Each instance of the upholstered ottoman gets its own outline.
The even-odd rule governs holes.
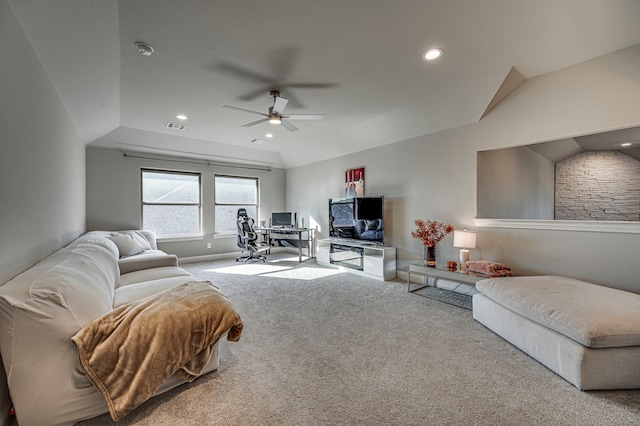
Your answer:
[[[581,390],[630,389],[640,388],[640,294],[610,288],[578,280],[554,276],[492,278],[480,281],[475,285],[479,293],[473,296],[473,318],[550,369]]]

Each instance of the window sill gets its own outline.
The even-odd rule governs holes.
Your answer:
[[[504,219],[481,219],[474,219],[476,227],[483,228],[503,228],[526,229],[558,230],[571,231],[594,232],[622,233],[635,234],[640,233],[640,222],[624,221],[617,222],[611,221],[547,220]]]
[[[180,236],[180,235],[164,237],[158,237],[157,240],[158,243],[183,242],[181,241],[199,241],[204,240],[204,235],[200,234],[198,235],[188,235]]]

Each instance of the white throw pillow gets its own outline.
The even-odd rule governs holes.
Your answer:
[[[132,234],[126,233],[121,233],[115,232],[111,234],[110,239],[117,245],[121,258],[130,256],[138,254],[146,251],[140,242],[136,240]]]
[[[151,250],[152,248],[150,243],[146,236],[142,233],[138,231],[129,231],[126,233],[128,233],[133,236],[133,239],[139,243],[143,248],[145,250]]]

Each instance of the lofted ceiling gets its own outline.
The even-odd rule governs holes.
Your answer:
[[[481,118],[513,67],[525,80],[640,43],[640,2],[633,0],[419,0],[378,1],[370,0],[281,0],[275,3],[258,0],[120,0],[8,0],[84,142],[127,150],[189,156],[290,168],[476,122]],[[240,127],[261,117],[222,107],[226,105],[263,112],[273,104],[268,92],[276,88],[289,101],[285,114],[326,114],[324,121],[294,121],[300,131],[290,132],[281,126],[264,123],[248,128]],[[430,47],[443,48],[444,54],[438,61],[424,62],[420,55]],[[151,57],[139,54],[134,44],[140,40],[155,48]],[[184,131],[166,127],[168,122],[187,125]],[[190,117],[183,123],[175,118],[179,112]],[[267,141],[261,145],[250,142],[256,138]]]
[[[529,145],[527,147],[531,149],[554,163],[559,162],[578,154],[587,151],[618,151],[627,155],[640,161],[640,127],[633,127],[624,129],[574,137],[565,139]],[[626,147],[624,144],[630,144]]]

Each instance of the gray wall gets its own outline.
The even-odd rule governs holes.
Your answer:
[[[104,230],[137,229],[141,228],[141,168],[150,168],[196,172],[201,172],[203,217],[202,224],[205,239],[192,241],[161,242],[158,248],[181,257],[203,256],[240,251],[236,244],[236,237],[213,238],[214,224],[213,220],[214,200],[213,182],[215,174],[257,177],[260,183],[260,217],[255,219],[268,219],[272,211],[283,211],[285,207],[285,183],[286,173],[282,168],[269,171],[193,164],[199,160],[175,161],[135,158],[156,156],[141,154],[126,157],[118,150],[88,146],[86,151],[87,159],[87,230]],[[206,248],[208,243],[212,245],[211,249]]]
[[[476,152],[482,150],[511,147],[638,125],[639,121],[636,113],[640,108],[640,82],[637,71],[637,60],[640,50],[637,46],[598,59],[528,80],[489,114],[477,123],[332,160],[287,170],[287,209],[299,211],[318,222],[320,238],[328,236],[327,198],[341,195],[343,190],[344,170],[364,166],[366,195],[384,195],[387,203],[385,234],[388,243],[397,248],[398,270],[406,270],[408,262],[418,260],[423,252],[420,242],[410,236],[416,218],[434,219],[477,230],[478,247],[470,252],[471,260],[483,259],[504,262],[511,265],[517,275],[562,275],[640,292],[640,265],[637,261],[638,234],[622,234],[602,232],[553,231],[523,229],[475,228],[476,204]],[[458,249],[452,248],[452,237],[447,237],[437,248],[439,258],[458,259]]]
[[[554,219],[554,163],[548,160],[526,147],[515,147],[513,148],[478,152],[477,159],[477,217],[482,218],[511,219]]]
[[[84,232],[85,222],[85,150],[67,113],[6,0],[0,0],[0,125],[0,135],[0,285]],[[3,366],[0,370],[0,424],[4,420],[9,404]]]
[[[317,224],[320,236],[327,236],[327,198],[342,195],[345,169],[362,166],[366,168],[366,194],[385,195],[387,202],[385,214],[388,242],[398,248],[399,269],[406,268],[407,262],[420,258],[422,249],[418,241],[410,237],[414,218],[429,218],[450,222],[459,227],[474,228],[476,179],[476,151],[528,144],[640,124],[637,113],[640,109],[640,80],[637,73],[638,47],[527,81],[511,96],[478,123],[333,160],[285,171],[275,170],[263,177],[262,214],[284,209],[296,211],[310,224]],[[140,225],[138,185],[140,164],[125,161],[118,153],[88,149],[85,176],[85,149],[71,121],[6,0],[0,0],[0,124],[2,129],[0,151],[0,283],[4,281],[71,241],[85,230],[85,218],[90,217],[90,229],[136,227]],[[517,274],[562,274],[638,291],[640,271],[637,259],[638,235],[622,234],[484,228],[479,230],[478,248],[471,250],[471,258],[503,261],[512,265]],[[235,240],[214,240],[211,252],[204,249],[207,241],[168,243],[164,249],[182,256],[189,256],[235,250]],[[449,237],[438,248],[438,256],[458,258]],[[0,372],[0,411],[6,414],[7,400],[6,384]],[[168,166],[162,162],[143,164],[151,166]],[[177,162],[176,169],[186,168]]]

